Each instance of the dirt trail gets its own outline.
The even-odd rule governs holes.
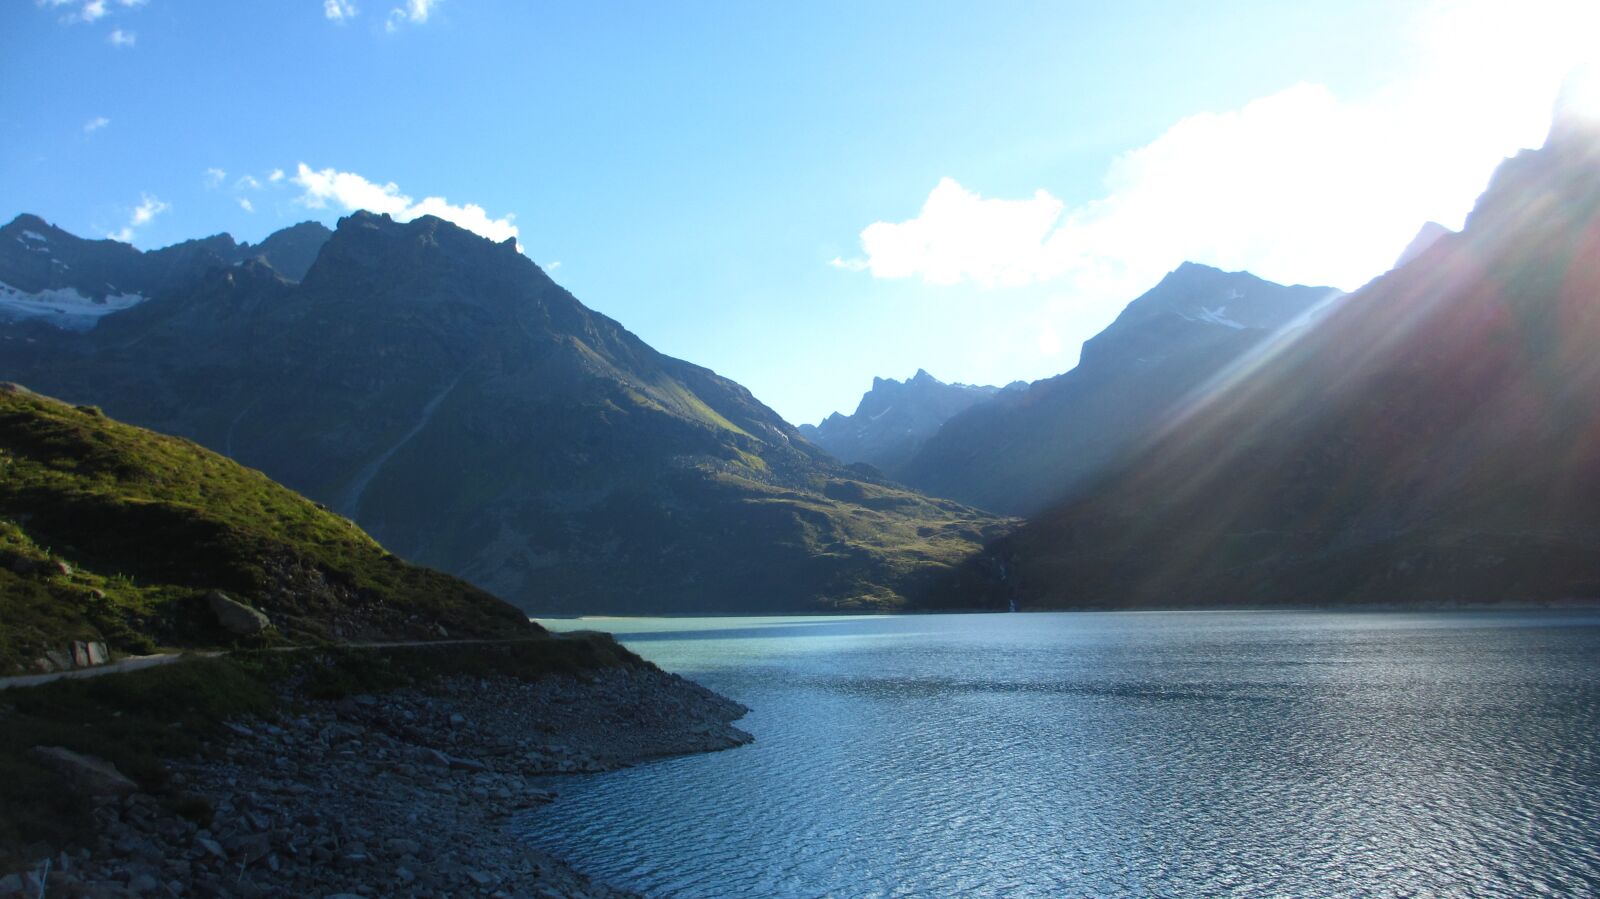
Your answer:
[[[41,674],[0,677],[0,690],[16,687],[36,686],[62,679],[80,679],[139,670],[172,663],[188,658],[208,658],[224,655],[224,651],[210,650],[193,650],[189,651],[130,657],[104,665]],[[453,639],[418,641],[369,642],[334,644],[330,646],[310,645],[275,647],[272,651],[291,652],[331,648],[393,648],[508,643],[547,639],[547,637],[516,637],[488,639]]]

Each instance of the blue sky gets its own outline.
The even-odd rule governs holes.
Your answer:
[[[851,408],[875,375],[906,377],[920,366],[947,380],[993,383],[1050,376],[1073,366],[1079,344],[1185,258],[1284,280],[1352,288],[1381,271],[1427,218],[1457,227],[1499,157],[1540,140],[1562,71],[1584,52],[1596,22],[1590,4],[1561,0],[1520,3],[1348,0],[1334,2],[914,3],[570,3],[415,0],[5,0],[0,26],[0,217],[29,210],[83,236],[118,235],[145,249],[224,230],[249,241],[308,217],[331,223],[353,205],[389,205],[400,216],[435,210],[495,237],[515,232],[525,252],[590,306],[618,319],[656,347],[737,379],[795,423]]]

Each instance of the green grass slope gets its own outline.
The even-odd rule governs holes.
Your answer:
[[[354,524],[241,465],[192,443],[112,421],[92,407],[75,407],[8,384],[0,386],[0,623],[0,675],[28,671],[42,654],[74,640],[104,640],[114,652],[139,653],[162,647],[223,647],[237,641],[217,625],[204,597],[217,589],[266,613],[275,627],[253,643],[295,643],[532,636],[539,631],[519,612],[489,594],[450,576],[409,564],[390,554]]]

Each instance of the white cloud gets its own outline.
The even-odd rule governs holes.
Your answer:
[[[130,224],[136,227],[146,224],[156,216],[169,208],[168,204],[150,195],[141,194],[141,203],[135,210]]]
[[[247,197],[240,197],[235,200],[241,208],[248,213],[252,213],[255,211],[252,203]]]
[[[356,173],[340,172],[331,168],[315,170],[301,162],[290,181],[304,190],[297,201],[310,208],[327,208],[330,201],[348,212],[360,209],[387,214],[399,221],[408,221],[423,215],[434,215],[482,236],[498,242],[518,236],[518,229],[509,215],[497,219],[489,217],[482,207],[474,204],[454,205],[441,197],[426,197],[419,202],[403,193],[395,183],[377,184]]]
[[[205,183],[208,188],[214,188],[220,186],[226,178],[226,170],[214,167],[205,169]]]
[[[275,183],[281,182],[285,177],[285,172],[281,169],[273,169],[268,176],[268,182]]]
[[[262,186],[261,182],[253,176],[247,174],[237,179],[234,186],[236,190],[241,189],[261,190]]]
[[[56,9],[66,6],[76,7],[76,10],[62,17],[60,21],[65,24],[91,24],[107,16],[111,11],[108,7],[110,0],[37,0],[36,5],[52,9]],[[143,5],[147,0],[115,0],[117,6],[125,8],[134,8]]]
[[[107,37],[108,42],[117,47],[131,47],[136,45],[137,37],[135,33],[116,28]]]
[[[358,7],[350,0],[324,0],[323,8],[325,16],[328,20],[341,23],[355,17],[358,13]]]
[[[83,128],[84,134],[91,134],[109,125],[110,119],[103,116],[97,116],[84,124]]]
[[[149,194],[141,194],[141,204],[135,208],[127,225],[117,231],[106,235],[112,239],[123,242],[131,242],[136,230],[149,223],[156,216],[166,211],[170,208],[168,204]]]
[[[420,25],[426,23],[440,0],[408,0],[403,6],[392,8],[385,23],[386,30],[391,33],[395,32],[401,24],[407,23]]]
[[[1030,200],[986,200],[946,177],[932,190],[917,218],[897,223],[877,222],[860,233],[866,260],[834,260],[834,266],[851,270],[868,270],[878,278],[902,278],[920,275],[929,283],[950,284],[969,280],[985,286],[1025,284],[1037,280],[1047,263],[1043,258],[1044,244],[1062,214],[1063,203],[1040,189]]]
[[[1048,282],[1086,299],[1127,301],[1186,258],[1277,280],[1354,288],[1387,268],[1423,221],[1434,220],[1458,228],[1500,158],[1542,140],[1561,78],[1600,26],[1600,6],[1571,0],[1532,0],[1514,7],[1482,0],[1437,5],[1422,19],[1416,69],[1408,77],[1366,97],[1341,97],[1322,85],[1298,84],[1225,112],[1195,114],[1111,163],[1100,198],[1071,208],[1043,189],[1024,199],[990,199],[948,177],[937,183],[915,218],[872,223],[861,232],[861,258],[831,260],[837,268],[869,271],[875,278],[920,278],[929,283],[1006,287]]]

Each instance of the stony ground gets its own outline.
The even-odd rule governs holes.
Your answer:
[[[95,848],[51,858],[45,896],[428,897],[605,897],[629,895],[589,879],[509,833],[507,818],[552,798],[550,775],[604,771],[663,756],[731,748],[751,739],[731,724],[746,709],[681,678],[649,668],[610,668],[581,679],[554,675],[530,682],[504,678],[445,678],[422,690],[403,690],[330,702],[301,702],[291,716],[231,723],[234,736],[202,757],[170,763],[173,786],[187,798],[176,804],[138,793],[105,800],[95,811],[100,833]],[[39,895],[38,868],[0,879],[0,895]]]

